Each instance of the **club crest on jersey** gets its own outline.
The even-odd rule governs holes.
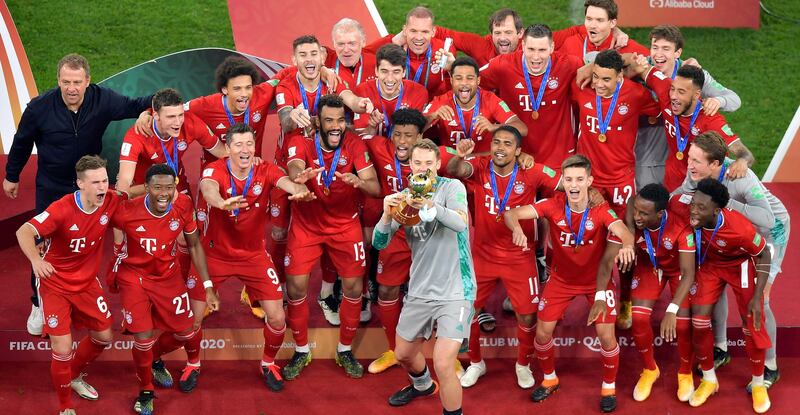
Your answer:
[[[727,246],[727,242],[726,241],[721,239],[717,239],[716,242],[716,244],[720,247],[725,247]]]
[[[276,205],[271,205],[270,212],[272,217],[278,217],[280,214],[280,208]]]
[[[99,222],[101,225],[105,225],[109,222],[109,218],[107,214],[105,213],[103,213],[99,220]]]
[[[520,195],[525,191],[525,187],[524,183],[518,183],[520,182],[516,183],[513,189],[513,190],[515,194]]]
[[[377,274],[382,274],[383,272],[383,262],[379,260],[377,266]]]
[[[591,230],[594,228],[594,224],[592,220],[590,219],[588,219],[585,224],[585,229],[587,230]]]
[[[197,215],[197,220],[201,222],[205,222],[207,218],[207,215],[205,211],[203,210],[198,210]]]
[[[261,194],[263,189],[261,185],[259,184],[255,184],[253,188],[253,194],[257,196]]]
[[[260,121],[262,116],[260,112],[261,111],[257,111],[253,114],[252,119],[253,122],[258,122]]]
[[[664,247],[668,250],[672,250],[673,249],[673,245],[672,241],[668,238],[663,239],[663,243]]]
[[[189,289],[193,289],[196,285],[197,282],[194,276],[191,276],[187,278],[186,283],[186,287]]]
[[[436,74],[438,74],[439,73],[441,69],[439,65],[435,63],[431,65],[430,69],[431,73]]]
[[[181,151],[185,151],[187,147],[187,145],[186,141],[182,140],[179,140],[177,146],[178,150]]]
[[[338,164],[340,165],[338,166],[343,166],[347,165],[348,162],[346,157],[343,155],[342,155],[339,160]]]
[[[291,257],[288,253],[284,258],[284,265],[285,267],[290,265],[291,259]]]
[[[132,324],[133,321],[132,314],[128,311],[124,309],[122,311],[123,317],[127,324]]]
[[[700,129],[696,126],[692,126],[691,132],[693,133],[691,134],[696,136],[700,134]]]
[[[689,292],[692,296],[696,295],[697,291],[697,282],[693,283],[691,287]]]
[[[634,277],[631,282],[631,289],[635,289],[638,287],[639,283],[639,279],[638,277]]]
[[[57,327],[58,325],[58,319],[57,315],[49,315],[47,319],[47,323],[48,327],[53,328]]]
[[[625,115],[628,113],[629,109],[628,105],[623,103],[624,104],[619,105],[618,108],[618,113],[621,115]]]
[[[169,227],[171,231],[177,231],[180,225],[178,221],[174,219],[169,223]]]
[[[538,310],[539,312],[543,311],[546,305],[546,299],[541,299],[538,304]]]
[[[558,78],[549,78],[547,85],[549,89],[553,90],[557,89],[559,85]]]

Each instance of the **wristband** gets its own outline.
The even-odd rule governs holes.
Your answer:
[[[205,280],[207,281],[203,281],[203,286],[205,289],[212,288],[213,288],[213,282],[210,280]]]
[[[666,311],[666,313],[671,313],[676,314],[679,309],[679,305],[672,303],[670,303],[667,308]]]
[[[605,291],[597,291],[594,298],[595,301],[606,301],[606,295]]]

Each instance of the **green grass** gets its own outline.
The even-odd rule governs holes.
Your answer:
[[[39,90],[55,86],[55,65],[60,57],[74,50],[89,58],[93,68],[93,79],[97,81],[146,60],[179,50],[208,46],[234,48],[226,1],[189,1],[167,2],[119,0],[74,1],[68,2],[49,0],[7,0],[8,4],[23,41]],[[800,101],[800,26],[763,15],[761,30],[683,29],[687,44],[683,57],[694,57],[724,85],[736,91],[744,104],[738,112],[726,115],[731,125],[754,153],[757,161],[754,169],[759,175],[764,172]],[[520,0],[500,2],[477,0],[436,0],[423,2],[434,10],[438,23],[459,30],[487,34],[487,18],[497,8],[507,6],[518,10],[526,23],[544,22],[557,29],[581,22],[582,10],[574,5],[582,2],[566,0]],[[418,2],[390,0],[374,0],[389,30],[395,33],[402,25],[405,13]],[[769,9],[781,15],[800,18],[800,2],[792,0],[768,0]],[[628,29],[627,33],[645,46],[649,29]]]

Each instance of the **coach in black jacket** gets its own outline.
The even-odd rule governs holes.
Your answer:
[[[61,59],[58,65],[58,87],[47,91],[32,100],[23,113],[8,156],[3,191],[11,199],[17,198],[19,177],[31,154],[35,142],[38,153],[38,169],[36,177],[36,214],[41,213],[53,202],[76,190],[75,164],[83,155],[100,154],[102,149],[102,136],[111,121],[135,118],[151,106],[151,96],[136,98],[123,96],[110,89],[90,83],[89,66],[86,59],[76,54],[70,54]],[[42,320],[39,308],[35,278],[32,274],[33,307],[28,323],[28,331],[35,335],[41,333]]]

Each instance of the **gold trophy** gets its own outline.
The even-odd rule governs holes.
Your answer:
[[[425,199],[429,199],[433,196],[434,186],[436,180],[431,171],[429,169],[425,172],[415,174],[408,176],[408,186],[403,193],[410,193],[412,199],[421,201]],[[403,199],[398,206],[392,208],[392,216],[395,221],[405,226],[413,226],[420,222],[419,209],[413,207],[407,203],[406,199]]]

